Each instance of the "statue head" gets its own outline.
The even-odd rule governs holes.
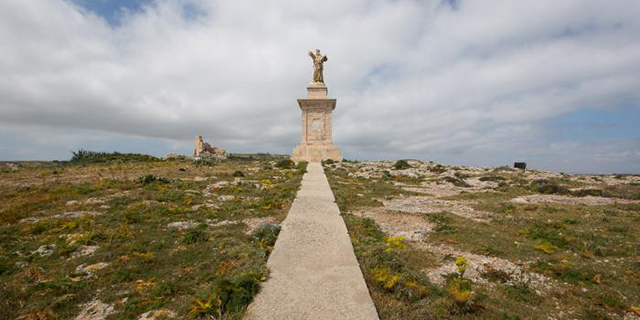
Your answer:
[[[320,53],[320,49],[316,49],[316,55],[319,55]]]

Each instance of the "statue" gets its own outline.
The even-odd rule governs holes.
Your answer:
[[[324,84],[323,71],[323,63],[327,61],[327,56],[320,53],[320,49],[316,49],[315,55],[312,51],[308,52],[309,56],[313,59],[314,67],[314,69],[312,83],[320,84]]]

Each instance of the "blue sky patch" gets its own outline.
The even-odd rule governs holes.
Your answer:
[[[110,25],[115,26],[120,25],[121,19],[125,12],[130,12],[135,13],[141,11],[144,5],[153,2],[153,0],[72,0],[73,3],[90,11],[104,18]]]
[[[575,112],[563,115],[555,119],[552,124],[553,130],[553,134],[557,138],[583,141],[602,140],[616,138],[629,139],[627,138],[636,139],[640,138],[640,129],[637,124],[640,124],[640,108],[634,107],[626,107],[607,110],[597,109],[582,109]]]

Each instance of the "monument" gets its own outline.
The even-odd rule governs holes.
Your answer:
[[[323,64],[329,59],[317,49],[314,53],[309,51],[309,55],[313,60],[314,68],[312,81],[307,87],[307,98],[297,100],[302,112],[302,136],[301,143],[293,149],[292,160],[299,161],[318,162],[329,159],[340,161],[341,160],[339,148],[334,145],[332,141],[332,112],[335,108],[336,104],[336,99],[327,99],[328,90],[324,82],[323,71]]]

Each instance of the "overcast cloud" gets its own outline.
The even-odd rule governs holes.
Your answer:
[[[196,134],[233,152],[264,152],[287,153],[299,142],[300,112],[295,99],[303,98],[313,70],[306,50],[320,48],[330,58],[325,65],[325,79],[331,97],[339,99],[334,115],[334,139],[347,159],[434,159],[448,164],[503,165],[520,159],[537,168],[571,172],[640,172],[640,117],[640,0],[447,1],[387,0],[268,1],[260,0],[225,1],[165,0],[143,2],[135,8],[118,10],[110,16],[92,7],[90,0],[0,0],[0,160],[25,159],[67,159],[73,149],[84,148],[108,151],[143,152],[161,156],[170,152],[191,153]]]

